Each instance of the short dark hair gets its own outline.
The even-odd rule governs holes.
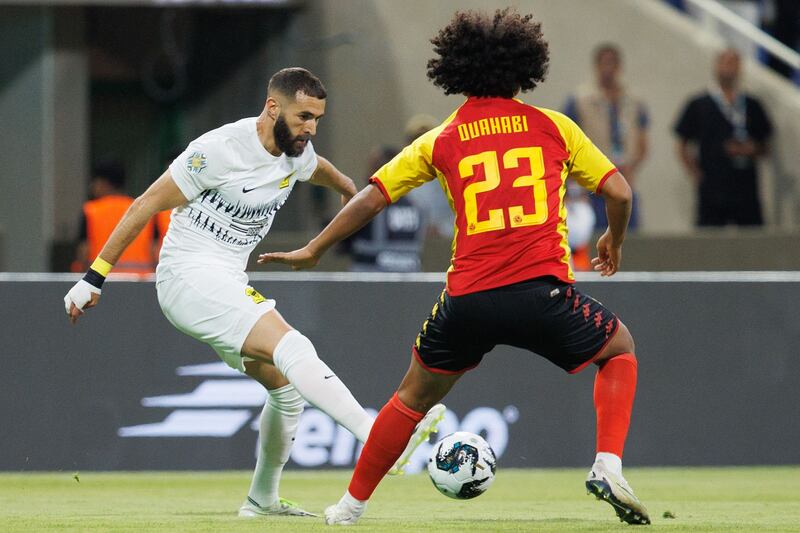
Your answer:
[[[618,63],[622,63],[622,53],[620,49],[617,45],[613,43],[608,42],[606,43],[602,43],[596,47],[595,47],[593,55],[595,64],[599,63],[602,56],[608,53],[614,55]]]
[[[120,161],[114,160],[102,160],[94,164],[92,170],[92,179],[105,179],[110,185],[116,189],[123,189],[126,181],[126,174],[124,166]]]
[[[430,59],[427,65],[427,76],[435,85],[444,89],[445,94],[462,94],[479,97],[499,97],[512,98],[517,92],[532,90],[545,79],[549,62],[549,48],[541,33],[541,23],[533,21],[532,15],[521,15],[515,10],[508,8],[495,11],[493,16],[480,12],[456,12],[452,21],[430,40],[438,57]]]
[[[294,98],[299,91],[309,96],[320,99],[325,99],[327,95],[325,88],[320,79],[308,70],[300,67],[285,68],[275,73],[271,78],[268,85],[268,94],[273,94],[277,92],[290,97]]]

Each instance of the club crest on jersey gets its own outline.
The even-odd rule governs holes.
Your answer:
[[[207,165],[207,159],[204,153],[200,152],[194,152],[186,159],[186,167],[188,171],[192,174],[199,174]]]

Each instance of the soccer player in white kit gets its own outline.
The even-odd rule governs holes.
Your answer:
[[[85,276],[65,295],[65,309],[72,323],[98,302],[103,281],[130,242],[157,212],[173,208],[156,273],[157,298],[164,314],[177,329],[210,345],[225,363],[262,383],[269,393],[260,420],[258,460],[248,496],[238,514],[247,517],[276,514],[305,516],[313,515],[278,495],[280,476],[288,457],[305,400],[318,407],[365,443],[373,421],[329,367],[319,359],[311,342],[287,323],[275,308],[275,301],[265,298],[249,285],[245,270],[250,253],[268,232],[274,218],[297,182],[308,182],[338,191],[344,204],[357,192],[352,180],[315,152],[310,141],[325,110],[326,91],[320,80],[304,68],[286,68],[271,77],[266,104],[259,117],[246,118],[211,131],[197,138],[128,209]],[[444,406],[436,406],[420,424],[406,454],[397,463],[400,470],[418,444],[427,439],[444,413]]]

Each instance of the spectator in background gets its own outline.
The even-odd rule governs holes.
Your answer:
[[[439,182],[426,184],[412,191],[407,195],[411,202],[420,209],[426,228],[425,233],[449,240],[453,239],[454,225],[454,214],[440,188]],[[418,114],[411,117],[407,122],[405,128],[405,141],[408,146],[420,136],[439,125],[439,121],[427,114]]]
[[[638,201],[635,193],[638,169],[647,155],[648,141],[647,135],[649,122],[648,112],[643,102],[627,90],[621,78],[622,70],[622,53],[615,44],[604,43],[594,49],[595,81],[579,87],[574,95],[567,100],[564,113],[575,121],[600,150],[607,155],[624,176],[634,191],[633,206],[628,229],[635,230],[638,226]],[[604,231],[608,225],[603,198],[592,194],[591,199],[595,213],[596,229]]]
[[[425,227],[421,210],[407,198],[403,197],[388,206],[350,239],[350,249],[352,261],[351,270],[361,272],[418,272],[421,268],[421,253],[425,235],[424,231]],[[382,146],[371,150],[368,162],[368,177],[392,159],[399,151],[395,148],[390,146]]]
[[[726,49],[717,56],[715,67],[716,85],[699,95],[690,99],[680,114],[675,130],[679,138],[678,151],[681,160],[698,190],[697,226],[722,226],[730,223],[750,226],[763,224],[763,220],[758,188],[757,160],[768,152],[767,142],[772,132],[771,122],[760,102],[754,97],[739,90],[741,61],[739,53],[732,49]]]
[[[124,193],[125,179],[125,171],[121,164],[115,161],[97,164],[93,169],[89,190],[90,200],[84,203],[80,230],[79,242],[76,248],[76,255],[71,268],[73,272],[84,272],[94,260],[115,227],[134,199]],[[155,229],[152,220],[145,227],[123,254],[115,267],[116,272],[147,274],[154,272],[155,258],[153,253]]]

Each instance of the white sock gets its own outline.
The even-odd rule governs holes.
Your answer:
[[[622,466],[622,461],[620,457],[614,454],[606,452],[597,452],[595,462],[603,462],[607,469],[613,473],[621,476]]]
[[[312,343],[298,331],[292,330],[283,336],[274,350],[273,357],[274,364],[303,397],[307,401],[323,411],[348,430],[361,442],[365,442],[374,421],[354,398],[349,390],[327,365],[319,358]]]
[[[366,506],[367,501],[358,500],[349,493],[347,490],[339,502],[340,505],[345,505],[354,510],[358,512],[362,512]]]
[[[270,507],[278,501],[279,484],[283,468],[288,460],[294,438],[305,401],[291,384],[274,390],[270,390],[261,415],[259,427],[259,445],[257,461],[248,497],[262,507]]]

